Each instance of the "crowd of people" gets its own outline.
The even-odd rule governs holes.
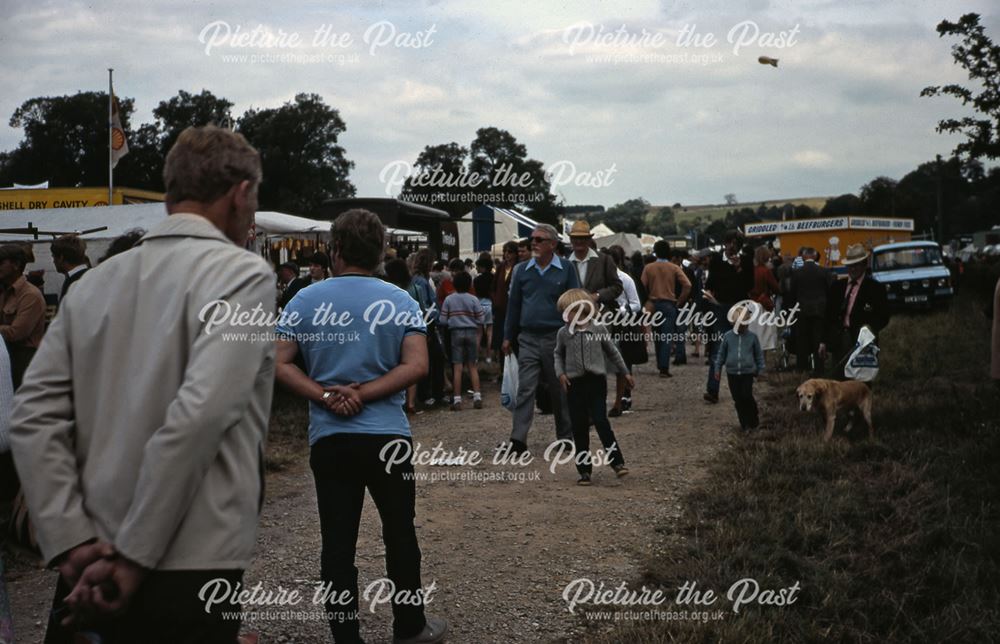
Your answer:
[[[510,430],[500,448],[517,457],[527,453],[536,410],[553,417],[555,439],[574,454],[580,485],[589,486],[594,475],[589,432],[594,425],[614,477],[630,473],[610,420],[632,411],[637,389],[634,367],[650,361],[650,342],[658,378],[671,378],[677,366],[705,358],[705,403],[717,404],[724,370],[741,429],[752,432],[760,423],[752,382],[768,368],[767,354],[783,342],[795,347],[795,369],[812,374],[836,373],[862,325],[878,334],[889,321],[885,290],[867,272],[868,250],[852,245],[843,260],[849,279],[837,281],[808,247],[787,258],[766,245],[751,248],[734,230],[718,250],[688,251],[659,240],[650,255],[597,247],[587,222],[574,222],[566,245],[555,227],[540,223],[527,239],[504,243],[501,255],[441,261],[427,248],[401,256],[386,250],[385,229],[375,214],[358,208],[339,215],[332,226],[330,252],[313,255],[307,270],[288,262],[274,269],[244,247],[256,209],[261,172],[259,154],[235,132],[210,126],[184,130],[165,160],[166,219],[150,231],[135,231],[115,242],[104,259],[91,268],[82,239],[64,236],[50,244],[55,268],[66,277],[57,311],[48,321],[45,300],[24,274],[29,252],[19,244],[0,244],[0,440],[5,486],[19,486],[35,547],[59,576],[45,642],[237,642],[241,623],[223,608],[199,601],[199,590],[216,579],[238,584],[251,560],[263,498],[264,446],[275,382],[308,401],[310,457],[322,540],[320,578],[341,601],[326,613],[335,642],[360,643],[357,540],[366,491],[381,517],[387,573],[399,594],[392,604],[394,643],[442,642],[449,627],[445,620],[426,613],[420,597],[422,566],[414,520],[416,491],[411,460],[386,462],[386,450],[401,443],[412,447],[411,416],[438,406],[469,413],[496,404],[484,392],[484,376],[517,372]],[[0,568],[0,640],[9,636],[10,622]],[[393,313],[372,324],[371,311],[387,308]],[[770,324],[784,311],[795,324]],[[608,377],[615,374],[610,408]]]

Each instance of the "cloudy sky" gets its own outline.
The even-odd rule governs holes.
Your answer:
[[[388,164],[413,161],[425,145],[456,141],[467,146],[481,126],[508,129],[536,160],[563,168],[559,190],[569,204],[614,204],[639,195],[656,204],[718,203],[730,191],[743,200],[838,194],[855,190],[877,174],[898,177],[938,153],[947,154],[957,141],[933,131],[939,118],[964,114],[955,100],[919,98],[924,85],[967,81],[950,56],[951,40],[939,38],[934,28],[940,20],[978,11],[994,41],[1000,39],[1000,13],[992,2],[781,0],[490,1],[422,0],[291,2],[161,0],[154,3],[5,0],[0,45],[0,150],[16,147],[23,133],[6,125],[15,108],[30,97],[106,89],[108,67],[114,67],[116,93],[136,99],[136,122],[152,121],[152,108],[181,89],[197,92],[204,88],[235,103],[236,116],[249,107],[276,107],[300,92],[315,92],[340,111],[348,128],[341,141],[356,166],[351,176],[360,196],[385,196],[387,187],[379,176]],[[761,54],[780,59],[777,68],[757,63]]]

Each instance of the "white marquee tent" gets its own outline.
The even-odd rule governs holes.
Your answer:
[[[595,238],[606,237],[611,236],[616,233],[604,223],[599,223],[591,229],[591,232]]]
[[[616,233],[608,236],[598,237],[595,234],[595,242],[599,248],[607,248],[614,245],[620,245],[628,256],[636,252],[641,252],[644,250],[643,245],[639,237],[631,233]]]
[[[49,248],[50,241],[60,234],[82,233],[81,238],[86,241],[88,256],[94,266],[113,240],[125,233],[137,229],[148,230],[160,223],[167,215],[164,203],[146,203],[115,206],[0,211],[0,230],[21,229],[31,226],[39,231],[37,240],[34,235],[0,232],[0,243],[14,242],[31,243],[35,261],[27,266],[26,271],[45,270],[45,293],[59,293],[64,277],[55,271]],[[314,236],[318,234],[328,239],[330,222],[268,211],[256,212],[256,227],[259,236],[306,235]]]

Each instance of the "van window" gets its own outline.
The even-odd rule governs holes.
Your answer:
[[[935,265],[941,265],[942,261],[940,249],[936,247],[911,247],[884,251],[877,253],[874,257],[873,267],[874,271],[883,270],[905,269]]]

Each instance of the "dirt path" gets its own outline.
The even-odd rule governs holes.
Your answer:
[[[618,480],[608,467],[596,468],[593,487],[577,487],[575,467],[568,463],[551,472],[541,453],[554,435],[552,416],[537,416],[528,443],[536,457],[530,466],[494,465],[491,461],[496,444],[510,434],[510,414],[499,406],[497,385],[485,386],[486,408],[455,413],[443,410],[418,415],[413,424],[414,439],[428,450],[440,442],[447,450],[479,450],[484,462],[477,466],[417,466],[417,474],[496,477],[508,474],[530,480],[431,480],[417,482],[417,526],[423,557],[423,584],[437,584],[428,611],[445,616],[452,624],[450,643],[543,642],[580,633],[581,621],[568,612],[561,593],[570,581],[584,577],[611,587],[636,579],[656,537],[655,527],[678,513],[680,498],[702,472],[705,461],[732,437],[736,414],[724,389],[720,405],[703,403],[705,360],[692,358],[690,364],[674,369],[675,378],[661,380],[649,365],[639,369],[634,411],[611,421],[632,473]],[[255,563],[247,573],[246,586],[262,582],[265,589],[296,588],[307,598],[299,606],[307,610],[319,571],[320,536],[312,477],[304,454],[301,463],[270,477]],[[51,597],[52,573],[14,568],[15,580],[9,585],[19,642],[40,642]],[[361,588],[385,575],[378,515],[369,497],[366,503],[357,551]],[[249,624],[244,628],[262,633],[261,642],[330,642],[326,622],[304,619],[274,619]],[[387,605],[378,606],[372,615],[363,602],[362,629],[367,643],[391,642],[391,611]]]

